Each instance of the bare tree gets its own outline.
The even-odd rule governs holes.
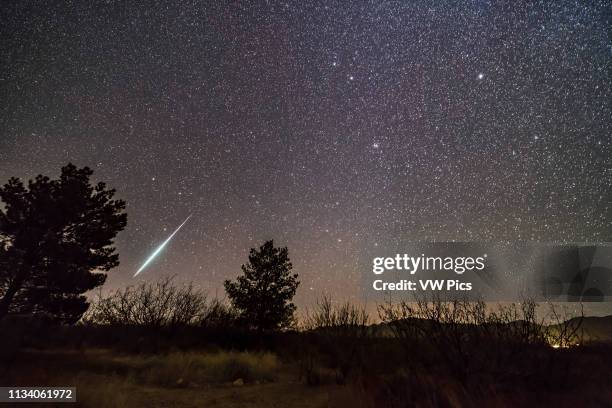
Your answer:
[[[416,347],[432,347],[435,353],[458,378],[467,380],[475,372],[504,371],[506,366],[520,353],[525,352],[527,347],[545,344],[544,320],[537,320],[536,302],[529,300],[518,303],[491,305],[479,300],[456,299],[448,302],[432,296],[432,298],[418,298],[411,302],[403,301],[397,304],[388,303],[379,306],[379,316],[389,327],[393,335],[398,338],[407,350],[406,354],[412,360],[407,365],[414,365],[414,351]]]
[[[582,317],[574,318],[565,308],[562,314],[552,304],[547,316],[538,317],[536,302],[529,299],[516,303],[489,305],[482,301],[460,300],[444,301],[434,297],[429,299],[418,298],[411,302],[403,301],[396,304],[389,302],[378,306],[380,319],[388,326],[392,333],[407,350],[407,366],[415,365],[419,360],[413,351],[421,347],[431,347],[435,351],[431,355],[438,356],[458,379],[463,381],[474,377],[475,373],[493,373],[498,376],[509,374],[508,367],[520,361],[525,362],[524,367],[538,363],[529,359],[529,350],[537,350],[550,345],[557,348],[573,346],[582,342],[581,326]],[[548,326],[545,321],[553,321]]]
[[[330,296],[324,296],[317,301],[315,308],[306,312],[302,328],[314,335],[319,339],[324,352],[329,357],[332,366],[336,371],[336,381],[343,384],[351,372],[360,370],[365,360],[365,351],[367,347],[367,341],[372,335],[373,328],[370,324],[370,317],[364,307],[357,306],[346,302],[335,305]],[[303,367],[308,377],[308,370],[313,369],[313,362],[310,355],[306,355]]]
[[[584,307],[580,303],[580,314],[577,316],[568,310],[567,306],[562,306],[561,311],[551,303],[549,305],[549,320],[551,323],[546,329],[545,335],[548,342],[553,348],[566,348],[582,344],[584,343],[584,332],[583,328],[584,314]]]
[[[239,312],[227,303],[217,298],[213,298],[211,301],[205,304],[198,323],[203,327],[212,328],[225,328],[237,325],[240,317]]]
[[[304,330],[321,330],[332,331],[338,334],[348,332],[359,332],[356,334],[361,334],[368,329],[370,322],[370,318],[364,307],[360,307],[346,302],[335,306],[330,296],[324,295],[322,298],[317,300],[314,310],[307,310],[303,325]]]

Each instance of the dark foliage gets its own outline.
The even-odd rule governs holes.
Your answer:
[[[140,321],[131,325],[119,324],[56,326],[7,319],[0,323],[0,332],[10,332],[8,336],[0,336],[0,381],[10,384],[43,382],[33,380],[33,374],[44,372],[55,382],[58,373],[82,370],[107,374],[136,381],[139,387],[150,380],[140,372],[153,361],[164,363],[164,367],[179,367],[180,375],[172,370],[153,377],[155,381],[171,378],[166,387],[176,387],[176,378],[198,377],[200,368],[189,360],[174,361],[177,352],[214,353],[221,349],[254,352],[272,352],[281,359],[287,376],[298,375],[303,383],[320,388],[312,393],[329,392],[331,407],[482,406],[609,406],[612,399],[609,369],[611,362],[610,343],[576,343],[565,335],[575,332],[575,318],[548,327],[535,318],[531,301],[484,310],[479,303],[439,303],[435,300],[409,304],[381,305],[381,315],[391,319],[378,325],[369,325],[369,317],[364,308],[323,298],[308,314],[302,331],[257,331],[225,324],[223,318],[216,324],[190,324],[155,327]],[[230,373],[218,372],[214,380],[240,377],[248,381],[250,373],[239,362],[227,366]],[[120,359],[98,358],[79,369],[82,357],[93,356],[100,349],[112,350],[111,356],[121,355]],[[127,367],[123,362],[145,359],[147,366]],[[564,336],[566,346],[553,347],[549,341],[561,341]],[[466,363],[465,355],[471,358],[464,370],[458,370],[457,364]],[[255,392],[270,392],[265,386]]]
[[[216,298],[209,300],[204,292],[198,289],[191,283],[180,286],[173,283],[173,277],[168,277],[156,282],[144,282],[138,285],[119,289],[112,293],[105,296],[100,292],[90,308],[83,317],[82,322],[89,325],[136,326],[152,328],[173,328],[190,326],[212,328],[221,327],[226,328],[235,326],[237,317],[235,311],[223,301]]]
[[[375,335],[376,327],[370,325],[370,318],[365,308],[347,302],[335,304],[329,296],[323,296],[316,304],[313,310],[307,311],[303,324],[304,337],[315,337],[319,353],[312,353],[308,343],[304,344],[304,349],[300,356],[300,374],[307,382],[316,384],[321,381],[317,363],[313,358],[314,354],[325,356],[324,363],[333,371],[335,383],[345,384],[351,375],[362,371],[372,340]]]
[[[249,255],[249,262],[242,266],[243,275],[239,276],[235,281],[224,281],[225,289],[233,305],[240,313],[240,317],[245,325],[260,330],[269,330],[290,327],[294,322],[295,305],[291,302],[296,292],[299,283],[297,274],[291,274],[292,266],[288,256],[287,247],[275,248],[272,239],[262,245],[259,250],[252,248]]]
[[[119,261],[112,240],[126,225],[125,202],[113,199],[116,190],[106,188],[104,183],[90,185],[90,176],[94,173],[87,167],[80,169],[71,164],[62,168],[60,179],[54,180],[40,174],[26,186],[19,178],[11,178],[0,190],[0,197],[5,208],[0,209],[0,319],[9,313],[43,315],[53,320],[69,323],[77,321],[89,306],[82,293],[104,284],[106,276],[102,271],[107,271],[118,265]]]

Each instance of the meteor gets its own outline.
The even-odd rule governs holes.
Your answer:
[[[175,235],[185,224],[191,217],[193,215],[189,215],[182,224],[180,224],[176,230],[153,252],[142,265],[133,276],[135,277],[147,267],[150,262],[152,262],[155,257],[159,254]]]

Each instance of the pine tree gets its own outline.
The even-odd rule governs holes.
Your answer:
[[[120,263],[112,243],[117,233],[125,228],[127,221],[124,201],[112,199],[116,190],[107,189],[104,183],[90,185],[90,176],[94,173],[87,167],[80,169],[70,164],[62,168],[60,179],[54,180],[41,175],[29,181],[27,188],[20,179],[12,178],[0,190],[0,199],[3,203],[0,207],[0,319],[10,313],[43,314],[57,321],[72,323],[78,320],[89,306],[83,293],[103,284],[106,278],[104,273]]]
[[[291,274],[292,266],[288,256],[287,247],[275,248],[272,240],[265,242],[258,250],[251,248],[249,255],[249,261],[246,265],[242,265],[243,274],[234,281],[225,280],[224,284],[225,289],[234,307],[239,311],[241,320],[248,326],[260,330],[271,330],[289,327],[294,321],[295,305],[291,302],[296,292],[299,283],[297,274]]]

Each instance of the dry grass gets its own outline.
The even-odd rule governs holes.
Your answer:
[[[114,360],[126,367],[137,382],[159,386],[173,387],[197,387],[203,384],[232,382],[241,378],[245,383],[266,382],[271,382],[275,380],[279,367],[278,357],[270,353],[224,352],[212,353],[176,352],[158,356],[128,356],[115,358]]]
[[[5,371],[0,369],[0,382],[13,385],[72,386],[77,387],[77,407],[115,408],[132,407],[285,407],[289,408],[328,407],[330,387],[310,387],[297,381],[290,367],[280,364],[275,354],[225,351],[217,353],[177,352],[160,355],[118,355],[111,350],[91,349],[85,351],[63,350],[21,351],[16,362]],[[244,379],[244,385],[239,387],[231,383],[238,378]]]
[[[130,379],[121,377],[114,375],[109,376],[84,372],[79,372],[71,381],[71,385],[77,387],[77,402],[83,407],[116,408],[126,408],[134,405],[134,399],[131,390],[135,385]]]
[[[118,355],[115,351],[104,349],[81,351],[72,350],[22,351],[10,366],[0,368],[0,383],[24,386],[35,384],[42,386],[77,386],[77,407],[240,407],[349,407],[358,408],[420,406],[424,407],[447,406],[527,406],[544,404],[558,407],[571,406],[609,406],[612,396],[609,391],[609,364],[600,364],[609,354],[609,348],[569,349],[550,350],[557,358],[552,371],[544,366],[542,373],[551,376],[556,368],[562,367],[570,380],[567,384],[551,387],[538,378],[531,378],[532,387],[490,379],[479,385],[467,387],[435,368],[414,370],[394,369],[390,360],[380,372],[368,369],[352,381],[340,386],[334,384],[333,369],[316,364],[314,372],[320,378],[309,386],[306,378],[299,382],[297,362],[281,364],[275,355],[270,353],[222,352],[218,353],[176,352],[159,355]],[[232,382],[241,377],[246,385],[236,387]]]

